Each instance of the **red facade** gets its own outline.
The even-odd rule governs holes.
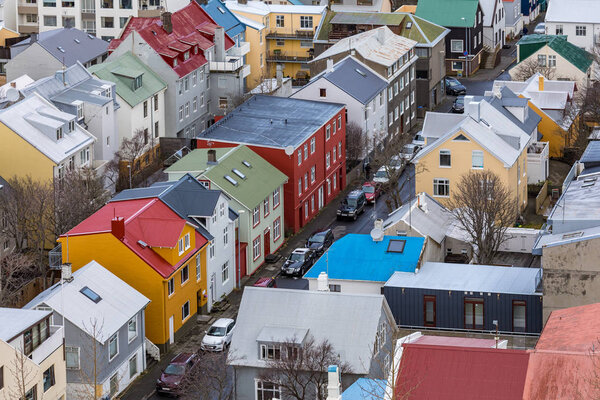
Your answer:
[[[240,144],[245,144],[287,176],[288,180],[284,185],[284,205],[285,229],[291,232],[296,232],[312,219],[322,207],[328,204],[346,186],[346,164],[345,134],[346,128],[345,109],[341,109],[337,114],[318,130],[313,133],[300,145],[295,148],[292,155],[287,155],[284,149],[253,144],[220,142],[210,139],[197,138],[197,148],[231,147]],[[298,157],[301,152],[301,158],[300,163]]]

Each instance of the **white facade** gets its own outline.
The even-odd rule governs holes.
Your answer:
[[[493,51],[498,45],[501,46],[505,43],[506,19],[504,5],[502,0],[482,0],[481,4],[484,13],[483,34],[483,40],[484,46],[488,46]]]
[[[142,131],[147,130],[149,133],[149,142],[153,142],[156,146],[160,137],[165,137],[165,99],[164,95],[166,89],[163,89],[154,96],[152,96],[132,107],[123,99],[117,93],[117,99],[121,107],[117,114],[118,128],[119,137],[117,142],[121,143],[125,139],[131,139],[137,131]],[[145,107],[148,109],[145,117],[144,112]]]
[[[362,294],[370,294],[381,295],[381,289],[385,284],[385,282],[362,281],[352,280],[348,280],[328,279],[327,284],[331,292],[334,286],[339,286],[339,292],[343,293]],[[318,290],[318,279],[312,278],[307,278],[309,285],[309,290],[314,291]]]
[[[567,35],[567,40],[576,46],[584,48],[588,51],[593,52],[596,45],[600,44],[600,21],[597,23],[582,23],[572,22],[550,21],[546,20],[546,34],[553,35],[557,34],[562,35]]]
[[[567,40],[576,46],[584,48],[588,51],[593,52],[594,46],[600,43],[600,2],[592,0],[552,0],[549,3],[545,18],[545,24],[546,34],[555,35],[567,35]]]

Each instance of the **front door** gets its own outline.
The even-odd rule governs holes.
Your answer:
[[[174,320],[172,315],[169,319],[169,344],[173,344],[174,342]]]
[[[320,186],[318,192],[318,208],[321,209],[324,205],[324,186]]]
[[[270,228],[267,228],[264,232],[264,242],[263,240],[264,246],[264,253],[266,257],[269,253],[270,255]]]

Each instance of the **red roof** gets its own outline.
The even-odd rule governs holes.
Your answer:
[[[162,27],[162,20],[158,17],[151,18],[135,17],[131,18],[118,39],[114,39],[110,42],[109,50],[115,50],[132,31],[136,31],[158,54],[162,55],[165,60],[180,77],[187,75],[198,68],[208,63],[202,51],[214,46],[214,38],[215,30],[218,26],[212,18],[195,1],[191,1],[188,5],[173,13],[171,17],[173,31],[169,34]],[[231,48],[234,44],[233,40],[225,32],[225,50]],[[183,52],[190,50],[189,59],[183,60]],[[178,57],[178,63],[174,68],[171,59]],[[198,46],[197,54],[192,50],[192,46]]]
[[[490,349],[467,347],[411,344],[405,344],[399,369],[395,398],[409,400],[501,400],[522,399],[529,355],[525,350]]]
[[[167,206],[156,198],[111,202],[106,205],[61,237],[111,232],[111,221],[116,217],[123,217],[125,221],[125,235],[122,242],[164,278],[168,277],[188,260],[184,257],[177,265],[172,265],[151,248],[154,247],[167,247],[172,248],[176,246],[182,231],[187,222],[176,214]],[[187,254],[191,255],[207,244],[207,239],[194,230],[196,247]]]
[[[551,314],[536,345],[536,350],[555,350],[564,351],[587,352],[595,342],[598,348],[597,340],[600,336],[600,303],[569,308],[553,311]]]

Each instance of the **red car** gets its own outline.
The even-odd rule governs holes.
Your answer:
[[[178,389],[181,382],[185,375],[189,374],[191,370],[195,365],[198,360],[198,355],[191,353],[181,353],[172,359],[168,366],[163,370],[160,377],[156,383],[156,390],[159,395],[165,395],[178,396]]]
[[[381,192],[381,187],[379,183],[370,181],[372,182],[365,182],[362,186],[362,190],[365,194],[366,199],[368,204],[369,203],[374,203],[375,200],[380,196]]]
[[[256,287],[276,287],[276,282],[274,278],[262,277],[263,278],[259,278],[253,286]]]

